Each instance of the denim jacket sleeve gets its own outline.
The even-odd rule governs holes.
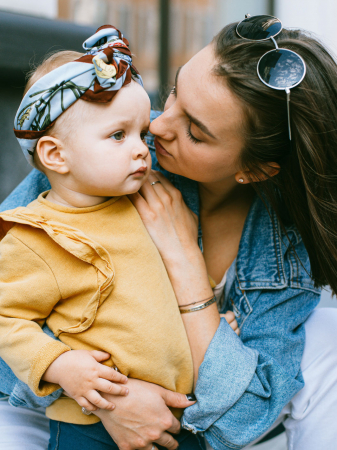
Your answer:
[[[215,450],[241,449],[267,431],[279,415],[282,409],[304,385],[301,369],[301,363],[305,342],[304,323],[320,300],[320,290],[316,289],[310,275],[310,262],[302,240],[294,226],[289,228],[285,237],[274,212],[268,211],[258,198],[252,206],[245,224],[236,261],[231,266],[227,279],[234,280],[226,293],[227,309],[233,309],[241,330],[240,338],[236,335],[223,318],[207,351],[199,371],[196,391],[197,403],[185,410],[183,417],[183,427],[203,433]]]
[[[197,403],[184,411],[183,426],[195,432],[202,432],[215,450],[240,449],[247,445],[267,430],[277,418],[283,408],[304,385],[300,369],[300,365],[304,340],[304,325],[299,323],[299,311],[303,322],[319,301],[319,295],[313,292],[302,290],[285,289],[281,291],[253,293],[259,303],[268,303],[269,308],[253,310],[242,327],[240,339],[223,319],[210,345],[200,368],[196,390]],[[280,325],[283,331],[280,336]]]
[[[46,407],[55,401],[62,394],[62,388],[47,397],[36,397],[27,385],[18,379],[4,361],[0,357],[0,396],[9,396],[9,403],[13,406],[19,406],[31,408]],[[0,211],[3,211],[15,208],[19,206],[25,206],[35,199],[43,191],[50,189],[50,185],[46,177],[40,171],[33,170],[0,206]],[[55,337],[46,325],[43,330],[52,337]]]

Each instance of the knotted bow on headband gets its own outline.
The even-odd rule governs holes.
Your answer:
[[[101,27],[83,43],[83,48],[87,51],[85,55],[72,62],[62,65],[41,78],[28,90],[21,103],[14,121],[14,132],[28,162],[35,167],[33,156],[35,147],[39,139],[44,133],[62,113],[80,98],[87,101],[105,103],[110,101],[122,87],[130,83],[132,78],[143,86],[142,79],[137,70],[133,65],[128,41],[123,36],[121,32],[111,25],[106,25]]]

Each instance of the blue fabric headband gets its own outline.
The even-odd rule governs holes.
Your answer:
[[[132,64],[132,59],[128,41],[123,36],[121,32],[111,25],[105,25],[97,30],[95,34],[90,37],[83,43],[83,47],[86,51],[85,55],[72,62],[62,65],[41,78],[28,90],[21,103],[14,121],[14,132],[28,162],[35,167],[33,155],[38,140],[62,113],[80,98],[87,101],[105,103],[110,101],[122,87],[130,83],[132,78],[143,86],[142,79],[136,68]]]

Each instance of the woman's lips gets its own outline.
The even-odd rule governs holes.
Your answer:
[[[154,145],[156,149],[156,151],[160,154],[164,156],[173,156],[168,152],[167,152],[163,146],[158,142],[157,138],[155,138],[154,141]]]

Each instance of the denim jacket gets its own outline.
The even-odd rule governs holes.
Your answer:
[[[287,231],[291,244],[282,230],[273,211],[268,211],[260,199],[256,198],[251,207],[244,226],[237,257],[228,271],[223,312],[233,309],[241,330],[239,338],[223,318],[200,366],[195,394],[198,402],[185,410],[181,426],[195,433],[203,434],[215,450],[240,449],[264,433],[274,422],[283,408],[304,385],[300,367],[305,341],[304,323],[320,300],[320,290],[315,288],[311,276],[308,255],[296,227],[288,227]],[[29,407],[46,406],[54,401],[60,394],[60,390],[47,398],[38,398],[20,381],[16,379],[13,373],[4,362],[0,360],[0,391],[9,396],[11,405]],[[26,205],[50,187],[46,176],[34,169],[1,205],[0,211]],[[182,193],[187,205],[198,215],[199,203],[197,183],[177,175],[163,172]],[[148,141],[152,156],[154,169],[162,170],[158,165],[153,145],[153,136]],[[294,249],[301,261],[295,256]]]

